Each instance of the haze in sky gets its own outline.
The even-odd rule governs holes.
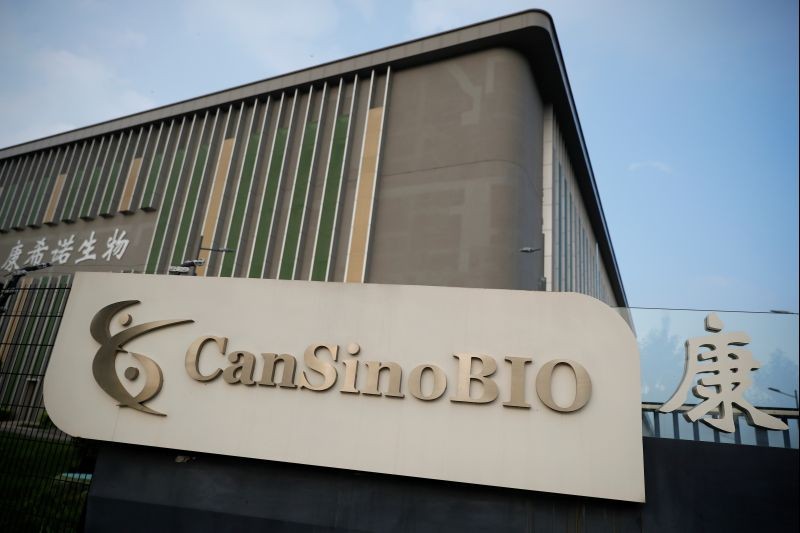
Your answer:
[[[215,0],[104,2],[91,0],[21,2],[0,0],[0,146],[7,146],[352,55],[529,8],[544,8],[553,16],[630,305],[652,307],[798,311],[798,3],[794,0],[755,2],[713,0],[625,1],[408,0],[277,1]]]

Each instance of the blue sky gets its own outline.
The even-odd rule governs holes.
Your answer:
[[[798,5],[795,0],[755,2],[720,1],[458,1],[454,0],[230,1],[205,0],[161,2],[37,1],[0,1],[0,146],[6,146],[437,32],[529,8],[544,8],[553,15],[630,304],[635,306],[798,311]]]

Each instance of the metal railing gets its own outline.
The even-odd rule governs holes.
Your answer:
[[[42,393],[44,374],[70,287],[69,277],[32,279],[14,289],[7,301],[7,311],[0,315],[0,531],[79,531],[93,466],[94,453],[91,443],[69,437],[52,424],[43,406]]]
[[[660,412],[661,403],[642,403],[642,410],[647,428],[645,432],[646,436],[708,442],[739,444],[798,449],[798,410],[785,408],[759,408],[760,411],[778,418],[788,425],[790,429],[783,431],[772,431],[752,426],[747,422],[745,413],[737,408],[733,409],[733,416],[735,431],[731,433],[722,432],[698,420],[693,423],[683,415],[696,405],[685,404],[674,411],[667,413]],[[709,413],[716,414],[716,410]]]
[[[70,289],[70,276],[29,278],[13,289],[6,303],[7,310],[0,314],[0,531],[79,531],[94,464],[94,451],[91,443],[72,438],[58,430],[49,420],[43,406],[42,389],[45,371]],[[723,433],[700,422],[689,422],[683,415],[693,405],[686,405],[671,413],[659,413],[660,403],[642,403],[644,433],[653,437],[798,449],[798,410],[779,408],[761,409],[789,424],[789,431],[770,431],[754,428],[741,420],[743,413],[734,411],[735,433]]]

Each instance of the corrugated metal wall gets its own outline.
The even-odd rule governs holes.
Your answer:
[[[13,234],[41,227],[133,215],[140,211],[158,212],[144,268],[145,273],[165,273],[168,267],[196,257],[207,260],[197,275],[352,281],[364,281],[384,114],[390,74],[388,69],[288,90],[187,115],[0,161],[0,232]],[[233,250],[218,253],[207,249]]]
[[[68,265],[54,256],[62,242],[73,243],[76,233],[95,242],[95,231],[110,231],[105,219],[126,218],[118,223],[150,244],[135,246],[146,255],[132,270],[148,273],[166,273],[169,267],[197,257],[207,260],[197,275],[364,282],[390,73],[389,69],[284,91],[0,161],[0,240],[21,249],[21,241],[42,243],[40,255],[22,254],[16,262],[53,260],[56,267],[19,280],[19,286],[5,291],[7,310],[0,313],[0,467],[0,525],[13,530],[78,530],[92,469],[92,447],[70,438],[49,423],[41,401],[44,375],[71,283],[71,273],[79,268],[110,270],[128,265],[113,262],[85,264],[79,258]],[[15,264],[2,256],[5,265]]]
[[[553,108],[549,105],[544,116],[544,141],[543,232],[545,236],[545,268],[548,290],[577,292],[590,295],[612,306],[618,305],[602,258],[597,240],[579,189],[578,184]]]

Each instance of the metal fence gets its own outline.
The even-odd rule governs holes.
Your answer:
[[[692,422],[683,415],[696,405],[685,404],[671,413],[659,413],[660,403],[642,403],[643,415],[647,429],[644,435],[661,438],[735,444],[798,449],[798,410],[783,408],[760,408],[760,411],[773,416],[784,422],[790,429],[783,431],[772,431],[752,426],[747,421],[745,413],[736,408],[732,412],[735,430],[733,433],[722,432],[703,423],[699,420]],[[711,414],[717,414],[715,410]]]
[[[44,408],[42,399],[44,375],[71,285],[71,276],[22,278],[18,286],[7,290],[5,310],[0,316],[0,531],[79,531],[92,470],[94,453],[90,442],[70,438],[51,423]]]
[[[43,406],[43,389],[44,375],[71,287],[71,275],[58,277],[23,277],[17,287],[5,291],[5,312],[0,308],[0,531],[79,531],[94,466],[95,449],[93,442],[70,438],[51,423]],[[680,413],[692,407],[686,406],[672,413],[659,413],[660,403],[642,403],[645,433],[655,437],[791,448],[798,448],[798,409],[767,409],[768,413],[781,419],[789,425],[789,431],[779,432],[756,429],[741,421],[742,413],[735,412],[736,433],[724,434],[698,422],[690,423]]]

